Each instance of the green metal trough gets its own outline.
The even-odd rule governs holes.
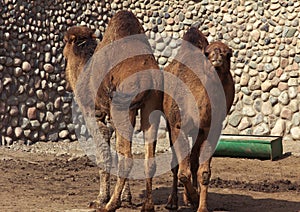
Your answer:
[[[269,159],[273,160],[282,156],[283,151],[282,144],[282,137],[274,136],[263,136],[241,135],[235,135],[223,134],[220,138],[214,154],[214,156],[231,157],[243,157],[248,158]]]

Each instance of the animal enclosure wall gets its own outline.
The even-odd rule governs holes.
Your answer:
[[[299,74],[300,52],[300,2],[296,0],[292,1],[271,0],[247,1],[212,1],[208,0],[194,1],[183,0],[157,1],[150,0],[100,1],[85,0],[79,1],[64,1],[60,0],[46,1],[38,0],[32,1],[2,0],[0,10],[0,140],[2,144],[11,144],[16,141],[28,144],[39,141],[76,140],[75,129],[81,126],[72,123],[72,94],[67,91],[64,69],[65,65],[62,54],[63,46],[63,34],[70,26],[79,25],[86,25],[95,29],[97,37],[103,34],[108,21],[117,10],[124,9],[132,10],[144,26],[160,66],[164,67],[176,53],[180,39],[185,31],[192,25],[197,26],[207,36],[209,41],[221,40],[230,46],[234,51],[231,63],[232,74],[235,80],[236,95],[233,107],[224,124],[224,132],[237,134],[272,135],[283,135],[286,140],[300,140],[300,85]]]

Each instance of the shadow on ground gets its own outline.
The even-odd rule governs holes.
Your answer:
[[[261,198],[256,199],[249,195],[229,194],[222,194],[213,192],[209,192],[208,197],[208,206],[210,211],[220,211],[243,212],[255,212],[259,211],[268,212],[300,212],[300,194],[299,197],[299,202],[291,201],[281,200],[269,198],[259,199]],[[169,211],[164,208],[167,201],[169,195],[171,191],[170,187],[161,187],[153,190],[154,202],[157,211]],[[179,188],[179,205],[178,212],[190,212],[195,211],[189,206],[184,206],[183,203],[182,196],[183,188]]]

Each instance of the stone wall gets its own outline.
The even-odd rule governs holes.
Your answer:
[[[198,26],[211,41],[219,39],[228,44],[235,51],[232,60],[232,71],[236,84],[236,97],[231,111],[224,124],[224,133],[266,135],[283,135],[286,140],[300,140],[300,85],[299,74],[300,52],[300,30],[299,26],[300,10],[300,4],[297,0],[291,1],[272,0],[246,1],[190,1],[186,0],[180,1],[127,0],[123,1],[118,0],[112,1],[107,0],[97,1],[88,0],[76,1],[65,1],[59,0],[47,1],[37,0],[31,1],[3,0],[3,4],[0,8],[0,138],[1,144],[10,144],[16,141],[28,144],[38,141],[76,140],[75,129],[81,126],[73,124],[71,110],[72,94],[66,90],[67,85],[64,73],[64,63],[62,54],[63,46],[63,33],[71,26],[81,24],[95,29],[98,36],[103,33],[108,21],[115,11],[122,9],[129,9],[133,11],[143,24],[161,67],[165,66],[174,57],[179,41],[186,29],[192,25]]]

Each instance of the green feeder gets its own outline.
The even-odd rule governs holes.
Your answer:
[[[282,156],[283,151],[282,144],[282,137],[276,136],[263,136],[241,135],[235,135],[223,134],[220,138],[214,154],[214,156],[231,157],[259,158],[260,159],[269,159],[273,160],[277,158]]]

